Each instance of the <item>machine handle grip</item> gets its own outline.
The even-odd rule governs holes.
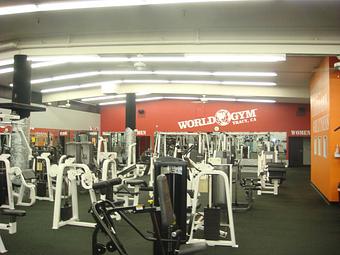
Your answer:
[[[93,184],[92,187],[94,190],[99,190],[104,189],[108,187],[112,187],[116,185],[118,185],[122,183],[122,179],[120,178],[115,178],[110,180],[104,181],[103,181],[96,183]]]

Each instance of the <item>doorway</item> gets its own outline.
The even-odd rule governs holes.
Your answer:
[[[140,156],[147,150],[151,148],[150,147],[151,141],[150,136],[137,136],[136,139],[137,147],[136,149],[137,159],[141,157]]]
[[[289,166],[292,167],[300,167],[310,165],[310,138],[308,137],[289,137]]]

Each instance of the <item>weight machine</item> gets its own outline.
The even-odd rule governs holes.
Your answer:
[[[0,198],[1,214],[5,216],[9,216],[9,223],[0,223],[0,230],[5,230],[9,232],[9,234],[15,234],[17,231],[17,225],[16,218],[25,216],[26,212],[22,210],[14,210],[14,202],[13,191],[11,183],[11,171],[9,159],[10,155],[8,154],[0,154],[0,163],[2,168],[0,174],[1,185]],[[3,242],[3,241],[0,235],[0,253],[6,253],[7,251]]]
[[[96,202],[96,196],[92,188],[92,186],[96,179],[93,173],[92,173],[87,165],[74,163],[75,158],[69,158],[64,161],[66,162],[59,165],[52,165],[51,170],[56,177],[56,191],[54,204],[53,219],[53,229],[58,229],[63,226],[68,225],[86,227],[93,227],[96,225],[93,223],[85,222],[81,222],[79,218],[78,195],[77,186],[80,185],[84,188],[89,191],[91,202],[92,203]],[[63,196],[62,192],[63,186],[64,182],[68,187],[70,197],[71,201],[71,206],[65,204],[63,209],[61,204]]]
[[[155,191],[159,199],[159,207],[153,207],[147,208],[143,206],[119,207],[113,202],[109,200],[101,201],[93,204],[90,211],[97,224],[92,237],[92,255],[104,254],[106,251],[111,252],[117,252],[121,255],[128,255],[127,251],[120,240],[113,220],[111,216],[114,213],[118,213],[125,222],[130,226],[144,239],[154,243],[154,255],[189,255],[206,249],[206,245],[204,242],[181,247],[182,240],[186,232],[176,226],[177,218],[176,213],[173,209],[170,189],[168,183],[168,178],[164,175],[159,175],[157,178]],[[153,226],[154,232],[153,236],[148,236],[141,231],[126,214],[127,211],[135,214],[142,213],[146,213],[150,214]],[[104,192],[112,190],[114,185],[121,183],[120,178],[94,184],[93,188]],[[103,232],[109,240],[106,245],[99,243],[97,236],[99,232]]]
[[[232,207],[232,164],[224,164],[213,166],[209,164],[201,163],[197,164],[190,159],[187,159],[190,167],[197,169],[198,173],[194,178],[193,185],[194,194],[192,202],[192,207],[191,218],[189,228],[189,238],[188,243],[206,242],[208,246],[224,246],[239,247],[236,243]],[[199,181],[205,176],[207,176],[208,188],[208,202],[207,206],[204,210],[204,212],[198,212],[197,205],[198,205],[199,187]],[[220,218],[221,208],[218,208],[219,204],[225,207],[228,223],[221,223]],[[200,230],[204,230],[204,239],[195,237],[194,233]]]
[[[257,192],[258,195],[265,194],[269,194],[278,195],[279,187],[286,178],[286,169],[284,169],[288,166],[283,163],[275,162],[266,162],[275,159],[275,152],[268,152],[262,151],[258,157],[258,173],[259,183],[262,187]]]

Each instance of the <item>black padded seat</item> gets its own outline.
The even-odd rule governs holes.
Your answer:
[[[176,254],[181,255],[185,255],[194,254],[196,253],[204,250],[207,249],[207,244],[204,242],[199,242],[201,243],[197,243],[188,245],[181,246],[180,250],[176,252]]]
[[[22,217],[26,215],[26,211],[22,210],[5,209],[4,209],[1,211],[2,215],[11,216],[15,216]]]
[[[280,175],[278,174],[285,175],[286,175],[286,171],[287,173],[286,169],[280,168],[274,167],[276,168],[272,167],[270,168],[268,168],[269,176],[271,175],[269,174],[275,174]]]
[[[119,207],[124,205],[125,201],[122,199],[117,199],[119,200],[116,200],[112,203],[117,207]]]
[[[269,175],[269,179],[271,183],[274,180],[279,180],[279,184],[281,184],[285,179],[286,181],[286,169],[282,168],[270,168],[268,169]]]
[[[125,180],[125,183],[132,186],[136,186],[138,185],[147,187],[147,183],[143,180],[137,179],[133,179],[129,180]]]
[[[152,186],[143,187],[145,186],[143,186],[139,189],[142,191],[153,191],[154,190]]]
[[[22,170],[22,174],[25,180],[31,180],[36,179],[35,172],[31,169],[24,169],[26,170]]]
[[[286,168],[286,165],[283,163],[268,162],[267,164],[268,168],[273,168],[271,167],[276,168]]]

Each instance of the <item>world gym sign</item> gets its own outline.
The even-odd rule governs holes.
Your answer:
[[[230,111],[223,109],[221,109],[216,112],[214,116],[212,116],[200,118],[188,120],[178,122],[180,129],[192,128],[217,124],[220,126],[235,125],[245,124],[256,121],[256,113],[257,109],[253,109],[235,112],[228,112]]]

